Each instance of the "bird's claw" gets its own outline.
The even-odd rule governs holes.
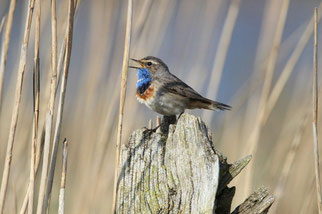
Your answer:
[[[143,134],[149,133],[147,134],[156,133],[157,129],[161,126],[159,125],[157,126],[156,127],[152,129],[145,127],[146,131],[145,129],[143,133],[145,133]]]

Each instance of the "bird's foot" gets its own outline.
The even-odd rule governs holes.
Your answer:
[[[161,124],[159,125],[154,128],[149,128],[145,127],[146,131],[145,129],[143,133],[145,134],[149,134],[156,133],[157,129],[161,126]]]
[[[170,124],[176,124],[176,117],[175,115],[173,116],[163,116],[163,117],[162,121],[160,125],[160,129],[162,133],[168,133]]]
[[[152,133],[156,133],[156,132],[160,127],[160,132],[164,134],[168,133],[170,124],[176,124],[177,120],[175,115],[173,116],[163,116],[162,120],[160,124],[154,128],[149,128],[145,127],[145,129],[143,133],[145,136],[146,134],[151,135]]]

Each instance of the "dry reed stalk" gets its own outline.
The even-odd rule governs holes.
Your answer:
[[[106,114],[106,118],[103,123],[101,134],[98,139],[97,142],[98,145],[101,145],[105,148],[99,149],[100,153],[94,152],[91,153],[91,157],[100,157],[99,163],[99,167],[93,167],[93,174],[92,178],[97,179],[104,170],[104,160],[106,157],[106,151],[111,147],[103,142],[108,142],[108,135],[111,135],[105,130],[111,130],[113,125],[110,123],[111,119],[111,114],[115,114],[113,112],[114,107],[113,108],[110,104],[108,110]],[[148,15],[152,5],[153,1],[145,1],[140,10],[141,11],[137,18],[136,27],[132,25],[133,31],[131,37],[133,39],[140,37],[142,41],[146,41],[146,38],[139,36],[142,34],[143,30],[146,26],[147,19],[146,18]],[[85,78],[88,82],[85,84],[89,86],[89,90],[93,90],[97,89],[100,84],[100,80],[105,77],[103,77],[104,72],[97,74],[89,73],[88,78],[86,75]],[[115,88],[113,80],[118,78],[118,74],[113,78],[109,78],[109,82],[107,84],[112,91]],[[111,102],[115,105],[117,99],[118,101],[119,93],[113,93],[110,98]],[[87,197],[94,197],[98,187],[99,183],[96,182],[96,186],[92,189],[93,193]],[[87,99],[87,103],[91,103],[95,102],[93,95],[88,97],[92,100]],[[136,52],[135,47],[131,47],[131,52],[134,56]],[[112,58],[112,54],[116,54],[110,51],[108,59]],[[96,60],[90,60],[95,63],[94,67],[98,66]],[[104,34],[109,36],[109,30]],[[112,11],[108,13],[112,16],[113,15]],[[136,111],[137,104],[133,110]],[[110,16],[109,20],[113,20]],[[101,69],[93,69],[98,71]],[[114,4],[110,7],[116,6]],[[80,112],[84,115],[83,111]],[[90,91],[89,93],[95,93]],[[86,65],[90,67],[90,65]]]
[[[233,0],[230,4],[223,28],[220,38],[218,48],[217,48],[214,60],[213,67],[210,77],[209,86],[207,92],[207,97],[212,98],[210,99],[215,99],[217,95],[220,82],[224,66],[232,35],[240,8],[240,4],[241,0]]]
[[[267,61],[268,60],[266,60],[271,49],[271,44],[273,41],[274,33],[276,29],[277,18],[277,13],[280,12],[281,1],[279,0],[270,0],[265,3],[265,6],[262,17],[260,30],[254,58],[254,67],[253,69],[255,73],[259,74],[260,77],[262,72],[263,71],[261,70],[265,68]],[[257,75],[252,76],[256,78],[259,76]],[[256,82],[251,82],[254,83]]]
[[[100,86],[100,81],[105,78],[106,72],[101,72],[102,70],[101,64],[99,58],[103,57],[102,53],[104,53],[104,48],[97,48],[100,47],[109,47],[109,41],[112,47],[116,44],[112,38],[112,40],[106,39],[100,40],[90,35],[88,45],[88,53],[95,52],[96,55],[90,54],[86,61],[88,62],[84,64],[84,70],[90,70],[93,72],[88,72],[81,76],[80,85],[86,85],[86,87],[77,94],[75,106],[79,106],[76,111],[75,115],[83,117],[86,115],[88,115],[92,108],[92,104],[96,101],[97,97],[95,96],[86,96],[86,99],[82,99],[82,94],[86,93],[91,94],[98,93],[94,90]],[[89,19],[89,32],[95,32],[104,37],[114,35],[117,30],[113,31],[110,30],[110,25],[113,25],[113,11],[117,10],[117,5],[121,3],[120,1],[108,1],[112,3],[105,12],[103,17],[100,17],[99,20],[106,20],[105,27],[103,28],[99,27],[95,19],[91,17]],[[98,16],[100,9],[96,7],[99,4],[92,4],[91,9],[89,13],[91,14],[93,13],[95,17]],[[110,51],[107,57],[105,57],[107,66],[113,64],[110,61],[116,51],[112,52]],[[77,16],[77,6],[75,14],[75,19]],[[80,124],[81,126],[88,125],[88,123],[84,124]],[[93,130],[89,129],[87,130],[90,132]],[[111,69],[107,68],[108,72]],[[106,67],[102,69],[105,71]],[[106,83],[107,85],[110,83]],[[110,78],[107,79],[110,80]]]
[[[57,77],[56,86],[56,90],[55,94],[57,93],[57,89],[60,82],[61,76],[61,72],[65,57],[66,51],[66,39],[63,39],[61,46],[61,48],[59,54],[57,69]],[[42,144],[37,144],[37,148],[36,163],[36,167],[38,168],[40,156],[40,145]],[[76,4],[75,15],[73,16],[76,16],[77,15],[78,7],[80,0],[77,1],[75,0]],[[45,131],[45,122],[41,127],[42,133],[46,132]],[[66,30],[63,38],[66,38],[68,33],[68,29],[66,26]],[[47,91],[46,89],[43,91]],[[66,25],[67,26],[68,22]]]
[[[113,76],[113,78],[109,78],[114,64],[120,58],[114,58],[116,54],[118,57],[122,50],[118,48],[116,50],[115,47],[116,43],[114,39],[104,39],[100,40],[96,37],[99,35],[103,38],[118,38],[119,31],[110,26],[119,26],[117,21],[113,18],[113,14],[117,11],[121,4],[126,3],[122,1],[108,1],[105,6],[104,13],[98,13],[102,8],[96,5],[99,4],[91,4],[89,13],[94,15],[89,17],[89,27],[88,31],[92,35],[87,37],[89,40],[87,46],[87,53],[96,53],[94,54],[88,54],[86,62],[83,66],[83,70],[91,70],[91,72],[84,72],[80,76],[79,85],[86,85],[86,87],[81,87],[74,99],[77,101],[73,105],[79,106],[72,116],[76,118],[81,117],[85,118],[90,115],[91,119],[79,123],[78,128],[83,129],[88,126],[87,131],[89,133],[97,132],[99,134],[96,139],[90,134],[86,135],[81,139],[86,141],[91,139],[95,141],[92,148],[87,148],[87,157],[81,160],[93,160],[92,158],[93,150],[96,150],[95,156],[96,158],[105,157],[104,149],[97,149],[97,146],[106,147],[109,141],[102,142],[100,139],[104,136],[109,134],[110,119],[107,119],[109,113],[102,113],[106,119],[105,122],[100,122],[99,131],[92,121],[99,121],[102,117],[97,118],[97,114],[93,114],[93,107],[95,104],[95,110],[100,111],[99,109],[109,110],[113,106],[115,106],[114,110],[118,108],[119,91],[110,96],[110,94],[106,93],[98,93],[103,84],[109,86],[110,90],[114,90],[112,86],[116,87],[114,80],[121,76],[121,72]],[[87,199],[97,196],[93,193],[96,191],[95,187],[86,191],[85,195],[81,193],[76,196],[83,198],[84,202],[80,202],[80,204],[73,205],[78,208],[82,206],[87,207],[96,206]],[[91,172],[88,173],[91,174],[80,183],[95,182],[95,186],[98,186],[97,178],[98,174],[97,166],[101,164],[94,165],[96,167],[88,166]],[[110,102],[112,104],[105,107],[96,104],[97,101],[102,104],[107,98]],[[97,20],[105,20],[103,29],[100,25],[97,25]],[[83,96],[83,94],[96,94],[99,96]],[[90,209],[83,212],[90,212],[91,208]],[[108,98],[103,96],[109,94]],[[118,17],[122,16],[118,12]],[[101,63],[103,58],[105,63]],[[99,159],[99,163],[104,162]],[[114,160],[112,160],[113,165],[114,167]],[[115,113],[113,112],[113,118]]]
[[[57,93],[57,89],[60,82],[61,76],[62,67],[64,62],[66,51],[66,39],[63,39],[60,50],[59,55],[57,67],[56,83],[56,87],[55,94]],[[75,0],[76,9],[75,10],[75,16],[77,15],[78,7],[80,0]],[[44,122],[41,126],[40,131],[41,129],[43,134],[45,131],[46,125],[46,121],[44,121]],[[66,38],[68,33],[68,28],[66,27],[66,30],[64,35],[63,38]],[[37,164],[39,161],[39,159],[40,155],[37,155],[36,162]],[[41,150],[39,149],[41,148],[37,147],[37,152]],[[48,91],[46,86],[46,89],[43,91]],[[66,26],[69,24],[67,22]],[[46,100],[47,100],[47,98],[43,99]],[[38,145],[40,145],[39,143]]]
[[[144,28],[149,29],[148,31],[142,31],[139,41],[135,42],[135,44],[131,50],[133,54],[131,55],[137,55],[139,49],[135,48],[137,47],[147,46],[154,47],[148,51],[154,53],[160,52],[162,45],[162,41],[166,40],[166,35],[167,29],[171,24],[171,17],[176,15],[180,16],[176,8],[179,3],[175,1],[160,1],[158,7],[159,9],[157,13],[162,14],[170,14],[166,16],[162,16],[162,19],[157,21],[159,23],[153,22],[149,22],[149,18],[146,22]],[[137,119],[136,114],[128,114],[128,121],[136,121]],[[134,105],[131,109],[131,111],[136,112],[140,105]],[[181,26],[180,25],[178,20],[174,28],[178,30]],[[126,129],[127,132],[132,129],[129,125]],[[142,10],[142,15],[144,15],[143,12]]]
[[[128,75],[128,64],[130,48],[131,38],[132,13],[132,5],[133,1],[132,0],[128,0],[127,16],[126,31],[125,38],[124,51],[122,68],[121,85],[119,113],[118,124],[117,138],[116,151],[115,170],[114,181],[113,196],[112,213],[115,213],[116,199],[117,189],[118,177],[119,171],[118,173],[119,158],[121,146],[122,138],[123,117],[124,111],[124,106],[126,95],[127,73]]]
[[[207,97],[213,100],[215,100],[217,96],[219,87],[226,58],[231,40],[232,35],[240,8],[240,4],[241,0],[235,0],[231,2],[228,11],[220,38],[213,63],[212,69],[209,80],[210,79],[206,96]],[[207,119],[208,122],[210,122],[212,111],[203,111],[201,117]]]
[[[213,63],[211,74],[209,79],[210,79],[206,96],[211,99],[215,100],[217,96],[221,78],[224,67],[225,62],[231,40],[232,35],[240,8],[240,4],[241,0],[235,0],[231,2],[228,11],[220,38]],[[206,119],[207,118],[211,118],[211,112],[207,111],[203,111],[201,117]]]
[[[104,136],[110,136],[111,127],[115,128],[115,124],[111,124],[111,113],[113,119],[117,120],[117,115],[115,111],[119,106],[119,90],[112,94],[98,93],[104,86],[108,86],[105,90],[115,90],[116,85],[115,80],[121,76],[121,72],[112,75],[112,70],[116,70],[113,67],[119,58],[117,56],[124,50],[114,47],[117,47],[114,39],[108,39],[98,40],[97,34],[102,36],[102,38],[115,38],[123,37],[122,32],[118,31],[119,21],[114,20],[115,12],[119,9],[121,9],[125,2],[117,1],[109,1],[107,8],[104,13],[100,14],[96,11],[100,11],[96,3],[92,8],[90,13],[96,14],[90,18],[90,32],[96,32],[90,38],[89,44],[88,45],[89,49],[88,53],[95,52],[95,55],[90,54],[84,66],[84,70],[90,69],[92,72],[84,73],[81,78],[81,83],[87,86],[79,91],[76,105],[80,106],[75,113],[75,118],[80,117],[87,117],[90,115],[92,119],[90,121],[79,124],[81,128],[89,127],[88,132],[91,133],[95,132],[99,133],[93,146],[89,151],[87,148],[88,154],[87,159],[92,161],[96,160],[98,164],[94,166],[89,166],[91,175],[80,182],[81,183],[85,183],[90,182],[95,183],[95,187],[92,188],[84,194],[79,194],[83,202],[79,205],[75,203],[75,207],[83,206],[88,208],[88,213],[93,207],[97,207],[94,203],[90,203],[89,199],[96,196],[97,190],[101,191],[101,189],[97,187],[101,184],[97,180],[97,176],[100,176],[101,171],[100,166],[102,166],[102,172],[106,171],[104,159],[106,156],[106,151],[112,146],[113,153],[115,145],[109,145],[110,140]],[[97,114],[93,118],[92,116],[93,104],[97,110],[101,109],[105,109],[108,111],[103,113],[105,119],[103,119],[98,131],[96,131],[95,125],[90,125],[94,121],[103,117],[99,116],[96,120]],[[99,25],[97,25],[97,19],[106,21],[103,28]],[[98,94],[101,96],[86,96],[86,98],[81,95],[84,94]],[[87,135],[83,140],[87,141],[94,138],[90,135]],[[111,105],[104,106],[104,100],[108,99]],[[114,176],[111,176],[108,180],[102,183],[108,183],[111,179],[113,183]],[[108,160],[114,166],[114,160]],[[105,63],[101,63],[101,59],[105,59]],[[116,16],[120,17],[123,15],[118,15]],[[113,156],[108,156],[113,159]],[[104,48],[97,48],[99,47],[106,47]],[[109,204],[111,206],[111,199]],[[98,101],[97,105],[94,104]],[[108,78],[112,76],[114,78]]]
[[[242,141],[246,143],[253,128],[254,120],[254,114],[257,110],[258,105],[259,101],[259,95],[263,82],[263,78],[267,64],[270,53],[272,49],[272,45],[274,38],[274,34],[276,31],[276,26],[278,22],[278,18],[277,14],[280,13],[281,0],[273,0],[265,2],[265,9],[263,12],[263,16],[262,20],[260,33],[258,39],[255,55],[253,67],[253,72],[250,78],[248,90],[246,95],[250,98],[247,100],[245,118],[243,121],[242,129]],[[243,154],[249,154],[248,152]],[[243,195],[246,197],[249,195]]]
[[[308,24],[306,23],[297,28],[295,32],[283,41],[281,45],[280,50],[279,58],[284,58],[283,54],[284,55],[290,54],[285,50],[288,46],[293,45],[299,36],[301,38],[297,43],[293,52],[290,58],[287,62],[276,84],[275,84],[271,94],[268,99],[267,109],[263,119],[264,123],[272,111],[273,107],[276,103],[272,103],[272,98],[275,90],[285,87],[284,80],[285,82],[289,79],[289,74],[287,78],[285,75],[287,72],[292,71],[298,60],[298,56],[300,56],[303,50],[313,31],[313,16],[310,23],[311,26],[307,26]],[[231,102],[235,109],[240,109],[247,101],[249,94],[253,94],[257,88],[261,83],[260,79],[256,79],[250,77],[235,94],[231,100]],[[233,111],[229,114],[225,115],[223,124],[224,124],[223,140],[223,142],[232,141],[231,136],[231,127],[227,128],[227,126],[231,126],[232,121],[238,118],[239,111]],[[274,214],[274,210],[277,206],[275,205],[279,202],[273,204],[272,211]],[[281,95],[276,93],[275,92],[275,96],[279,96]],[[273,100],[277,102],[278,97],[273,97],[277,99]],[[297,37],[293,35],[298,34]],[[238,156],[238,150],[236,150],[237,154]],[[281,93],[282,90],[279,92],[277,93]],[[321,17],[319,15],[319,20]],[[226,138],[230,138],[229,140]]]
[[[46,184],[48,173],[49,153],[53,118],[55,103],[55,96],[57,85],[57,31],[56,8],[56,0],[51,0],[51,40],[52,38],[51,47],[51,70],[52,68],[51,77],[51,83],[49,100],[48,109],[46,116],[45,129],[45,137],[42,171],[40,183],[38,201],[37,210],[37,214],[41,214],[43,207],[45,195],[46,188]]]
[[[281,94],[281,93],[285,86],[287,81],[294,70],[294,68],[305,48],[313,32],[314,18],[315,17],[312,17],[295,48],[295,49],[287,62],[282,72],[272,90],[271,94],[268,99],[267,104],[267,108],[263,121],[265,123],[276,103]],[[319,15],[318,19],[320,20],[321,19],[321,15]],[[322,3],[321,2],[320,7],[322,7]]]
[[[36,169],[35,169],[36,171],[36,175],[39,167],[40,161],[42,156],[44,143],[45,131],[43,127],[44,127],[44,123],[43,126],[39,126],[38,128],[39,132],[38,137],[38,142],[39,142],[41,143],[37,143],[36,148],[36,158],[35,163]],[[44,91],[43,89],[42,91]],[[41,116],[40,117],[41,119]],[[40,125],[40,122],[39,123]]]
[[[149,14],[148,11],[150,11],[153,3],[153,1],[144,1],[143,5],[140,8],[140,13],[138,17],[137,16],[136,24],[137,25],[132,28],[136,29],[133,36],[134,39],[139,38],[141,35],[146,22],[147,22],[148,14]]]
[[[287,154],[283,165],[282,168],[281,174],[279,178],[277,186],[276,186],[274,191],[274,195],[276,198],[275,202],[270,211],[270,212],[275,213],[277,213],[278,207],[281,199],[283,195],[287,179],[289,178],[289,175],[292,167],[294,163],[295,157],[302,140],[303,135],[308,121],[309,115],[308,113],[305,113],[302,120],[297,128],[289,150]]]
[[[261,93],[258,107],[254,123],[254,127],[252,131],[248,140],[247,140],[245,148],[247,149],[247,153],[249,153],[255,156],[257,149],[259,136],[263,125],[263,120],[266,108],[267,98],[268,98],[272,82],[273,75],[275,68],[278,54],[282,36],[287,15],[289,6],[289,0],[283,0],[282,3],[276,30],[274,36],[272,49],[269,56],[267,67],[265,72],[264,81],[263,87]],[[246,178],[245,176],[246,182],[244,192],[247,196],[251,188],[252,182],[252,178],[254,167],[252,163],[250,163],[250,167],[246,172]]]
[[[117,117],[114,112],[118,105],[118,103],[114,100],[118,100],[119,96],[118,92],[112,94],[109,98],[110,98],[112,104],[109,105],[108,110],[105,114],[101,131],[97,141],[97,144],[102,146],[99,148],[92,150],[90,155],[91,159],[95,156],[99,158],[96,165],[98,167],[93,167],[92,173],[94,182],[97,178],[102,176],[102,173],[106,172],[106,169],[104,163],[108,163],[110,157],[105,155],[110,151],[114,151],[114,144],[105,143],[112,141],[110,133],[116,132],[114,125],[109,122],[112,120],[116,121]],[[97,196],[97,190],[101,190],[100,185],[103,184],[107,185],[111,185],[113,181],[113,177],[109,177],[108,179],[100,182],[95,182],[95,187],[90,190],[92,190],[91,194],[88,194],[88,197],[93,197]],[[111,83],[108,88],[113,88],[114,90],[114,85]],[[90,210],[97,205],[91,204]],[[120,76],[122,75],[117,75]],[[114,78],[117,79],[119,78]]]
[[[63,160],[62,168],[61,183],[59,197],[59,204],[58,213],[60,214],[64,214],[64,210],[65,192],[66,180],[67,170],[67,166],[68,148],[68,143],[66,139],[65,139],[63,143],[62,162]]]
[[[304,199],[302,204],[303,204],[299,213],[302,214],[307,214],[310,209],[311,205],[314,200],[313,197],[314,199],[314,177],[311,177],[309,184],[309,185],[306,184],[307,187],[306,194],[303,195],[307,197],[303,197],[303,199]]]
[[[35,175],[36,177],[39,168],[40,160],[42,152],[42,148],[44,141],[44,129],[41,134],[41,138],[39,139],[38,137],[38,142],[36,146],[37,147],[36,149],[35,166]],[[24,214],[26,211],[29,200],[29,196],[30,192],[29,193],[30,186],[28,186],[27,191],[24,198],[19,214]],[[40,130],[38,126],[38,134]]]
[[[12,188],[13,190],[13,203],[14,201],[13,205],[14,209],[14,213],[17,213],[18,208],[17,210],[17,203],[18,205],[17,200],[17,194],[16,185],[14,184]]]
[[[9,135],[7,147],[6,157],[4,165],[3,175],[2,180],[0,194],[0,214],[3,212],[8,181],[10,172],[12,156],[12,152],[14,141],[16,130],[17,123],[20,104],[22,88],[24,74],[26,62],[27,54],[27,50],[29,41],[29,37],[32,20],[33,11],[34,5],[34,0],[29,0],[28,7],[27,15],[23,40],[18,71],[17,81],[16,86],[14,106],[13,109]],[[9,24],[9,18],[8,21]]]
[[[247,79],[230,100],[231,100],[232,105],[235,109],[239,109],[246,103],[248,98],[249,98],[250,94],[254,94],[257,89],[262,83],[260,80],[259,75],[254,74],[251,78]],[[284,49],[289,49],[289,46],[293,46],[297,39],[299,33],[303,32],[303,28],[308,24],[303,24],[295,30],[289,37],[285,39],[281,45],[280,52],[280,58],[284,58],[284,56],[290,54]],[[256,53],[256,57],[255,70],[261,70],[257,64],[262,64],[264,63],[259,63],[260,59],[260,53],[261,49],[259,47]],[[229,121],[237,115],[239,111],[233,111],[229,114],[225,114],[225,121]],[[298,42],[296,49],[291,57],[291,58],[295,58],[292,56],[299,52],[299,44],[303,42]],[[267,112],[271,112],[269,104],[270,106],[272,96],[270,96],[268,102],[268,108]],[[232,132],[228,129],[223,129],[230,134]],[[285,66],[282,73],[286,72],[286,66]],[[294,65],[288,60],[287,64]],[[277,82],[279,82],[283,75],[282,74]],[[277,85],[281,86],[281,84],[275,84],[274,90]],[[269,115],[265,114],[266,118]],[[313,17],[312,19],[312,25],[313,23]],[[270,27],[264,27],[265,29]],[[264,32],[260,33],[264,35]],[[257,46],[263,46],[262,44]],[[297,62],[294,60],[294,64]],[[312,33],[312,31],[314,30],[310,29]],[[301,38],[305,36],[303,36],[303,34]],[[287,70],[291,68],[289,67]],[[223,123],[226,124],[226,122]],[[261,39],[264,40],[266,39]]]
[[[9,9],[8,17],[4,34],[4,41],[1,53],[0,66],[0,107],[1,109],[2,101],[2,96],[3,80],[5,68],[6,67],[7,57],[10,40],[11,31],[12,27],[13,18],[15,9],[16,1],[17,0],[11,0],[10,4]],[[3,18],[2,22],[4,20]]]
[[[0,88],[0,109],[1,107],[1,97],[2,91],[1,93],[2,87],[2,82],[3,76],[3,72],[1,72],[2,67],[0,63],[1,68],[0,66],[0,77],[1,75],[0,79],[1,77]],[[0,28],[0,35],[2,32],[2,28],[3,30],[4,23],[6,19],[6,16],[4,16],[1,21]],[[0,53],[1,59],[2,61],[2,57],[4,52],[4,44],[2,44],[2,49]]]
[[[66,26],[66,31],[64,37],[62,38],[64,38],[62,42],[59,56],[58,60],[57,73],[57,79],[56,94],[57,92],[59,83],[60,83],[62,72],[61,73],[63,65],[66,53],[66,39],[65,39],[67,36],[67,32],[68,34],[67,30],[68,30]]]
[[[319,156],[318,135],[318,37],[318,8],[315,8],[314,13],[314,47],[313,64],[314,68],[313,81],[313,114],[313,124],[312,122],[313,130],[313,143],[314,147],[315,173],[316,191],[317,195],[318,213],[321,214],[322,212],[322,195],[321,190],[320,175]]]
[[[158,116],[156,118],[156,126],[160,126],[161,122],[161,118],[162,117]]]
[[[273,102],[272,96],[276,88],[281,89],[286,86],[283,82],[288,80],[285,75],[288,71],[292,71],[298,60],[294,55],[300,55],[302,48],[300,48],[305,42],[304,38],[311,37],[306,34],[308,28],[311,33],[313,32],[312,27],[307,27],[302,36],[299,42],[298,42],[294,51],[283,70],[272,91],[272,93],[269,97],[267,110],[265,116],[265,121],[271,112],[273,107],[276,103]],[[234,109],[239,109],[246,103],[248,98],[250,93],[251,95],[261,83],[259,79],[255,79],[249,78],[245,82],[237,91],[230,100]],[[304,24],[295,30],[296,32],[289,36],[281,45],[280,52],[284,52],[285,46],[289,46],[294,43],[294,40],[298,38],[293,35],[298,34],[303,31]],[[235,118],[239,111],[233,111],[229,114],[225,115],[225,119],[224,124],[228,124],[228,122]],[[225,133],[230,136],[231,130],[224,128]],[[274,97],[274,101],[277,101],[278,97]],[[255,82],[252,85],[252,79]],[[279,93],[274,93],[279,96]],[[312,26],[313,24],[313,17],[312,19]],[[284,53],[287,54],[289,53]]]
[[[41,147],[44,142],[43,137],[44,139],[45,133],[45,124],[43,124],[39,130],[43,130],[41,132],[41,136],[40,143],[37,144],[36,154],[35,167],[35,174],[37,174],[39,166],[41,154],[42,154]],[[66,52],[66,41],[64,38],[63,40],[60,51],[57,69],[58,71],[57,77],[60,79],[62,67],[63,65]],[[29,197],[28,195],[30,194],[29,190],[30,186],[28,186],[26,194],[23,201],[22,208],[21,206],[20,214],[24,214],[26,210],[28,203]],[[80,1],[76,1],[75,17],[77,15],[78,7]],[[66,26],[66,29],[65,34],[63,38],[67,37],[68,33],[68,29]],[[59,83],[59,79],[56,83],[56,93],[57,91],[57,87]]]
[[[33,124],[32,135],[31,150],[30,173],[30,177],[29,186],[28,188],[29,194],[28,213],[31,214],[33,213],[34,186],[35,174],[35,160],[37,140],[38,133],[39,111],[40,88],[40,81],[39,52],[40,30],[40,13],[41,15],[40,6],[40,0],[35,0],[36,15],[35,32],[35,38],[34,57],[33,80],[33,97],[34,107]]]
[[[57,92],[58,86],[60,82],[61,79],[62,69],[65,57],[66,51],[66,39],[63,39],[59,53],[57,68],[57,79],[56,94]],[[78,7],[80,0],[74,0],[74,18],[74,20],[77,15],[78,9]],[[66,38],[68,35],[68,26],[67,28],[68,23],[69,22],[67,22],[65,34],[64,34],[63,38]]]
[[[310,100],[303,102],[305,109],[305,110],[304,114],[299,118],[301,118],[299,121],[298,126],[295,131],[295,135],[292,141],[284,162],[279,178],[279,179],[274,191],[274,195],[276,198],[274,205],[271,207],[270,212],[275,213],[279,213],[278,211],[280,203],[281,203],[280,199],[282,199],[283,195],[285,192],[285,188],[287,180],[290,178],[290,173],[295,161],[295,157],[297,154],[300,145],[302,141],[304,141],[303,137],[308,123],[310,114],[309,113],[310,108],[306,108],[308,105]],[[307,190],[311,189],[307,185]],[[290,121],[290,123],[295,123],[292,121]],[[321,92],[322,90],[321,88],[319,92]],[[313,179],[312,182],[313,184]],[[307,208],[306,211],[307,213]]]
[[[149,126],[148,124],[149,129],[152,129],[153,127],[153,122],[151,118],[149,121]]]
[[[194,53],[198,53],[196,57],[193,57],[193,60],[188,60],[192,65],[187,67],[189,67],[190,72],[187,72],[187,76],[185,80],[188,81],[195,82],[197,76],[203,84],[199,84],[194,87],[198,91],[203,89],[197,87],[200,86],[207,85],[209,82],[209,78],[208,80],[210,74],[204,73],[204,75],[198,75],[197,72],[193,72],[193,71],[206,69],[205,66],[207,63],[206,61],[209,55],[209,51],[205,51],[210,49],[209,45],[212,40],[214,40],[214,32],[218,32],[218,26],[220,25],[219,21],[219,17],[221,16],[220,12],[224,10],[223,3],[228,1],[218,0],[216,1],[205,1],[205,8],[202,13],[201,17],[197,18],[202,20],[203,26],[193,34],[191,36],[192,38],[196,36],[197,32],[200,37],[197,42],[198,44],[198,48],[195,47],[195,42],[188,42],[189,46],[187,44],[186,49],[189,50],[194,50],[193,52],[189,52],[189,55]],[[196,24],[190,23],[194,26]]]
[[[159,4],[158,7],[160,9],[155,12],[159,15],[164,14],[169,14],[165,16],[163,15],[162,15],[162,19],[157,20],[151,22],[150,23],[149,18],[145,22],[137,23],[139,24],[143,24],[142,29],[143,27],[150,30],[146,31],[142,31],[142,32],[138,41],[136,41],[132,51],[135,56],[139,50],[135,47],[139,47],[142,45],[147,45],[153,48],[148,51],[157,53],[160,49],[162,45],[162,41],[166,38],[167,27],[169,27],[171,20],[171,16],[177,12],[175,6],[179,4],[175,1],[158,1]],[[142,10],[142,14],[139,14],[143,16],[145,11]],[[152,1],[154,5],[158,3]],[[146,11],[147,14],[150,11]],[[147,54],[144,51],[143,54]],[[137,28],[140,29],[140,26]],[[141,54],[143,53],[140,50]],[[143,9],[147,9],[149,8],[145,8]],[[138,18],[140,19],[139,15]],[[177,28],[177,26],[174,27]]]
[[[74,4],[74,0],[69,0],[68,20],[68,24],[67,28],[68,28],[66,40],[66,51],[65,60],[62,77],[62,81],[58,107],[56,119],[56,124],[53,142],[52,154],[51,158],[49,174],[48,178],[47,187],[45,198],[45,203],[43,209],[43,213],[46,213],[47,208],[49,208],[49,204],[50,200],[53,181],[55,169],[57,153],[58,148],[58,144],[60,136],[63,113],[63,110],[66,92],[67,84],[69,69],[71,55],[72,45],[73,28],[74,12],[75,9]]]
[[[0,35],[1,33],[4,25],[5,19],[6,21],[6,16],[4,16],[1,21],[0,26]]]

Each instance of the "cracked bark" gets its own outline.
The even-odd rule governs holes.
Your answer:
[[[206,125],[199,118],[187,114],[183,114],[178,121],[176,125],[170,125],[166,133],[159,133],[149,132],[144,129],[140,129],[132,133],[127,144],[123,145],[121,150],[120,173],[117,186],[118,190],[116,213],[217,213],[230,214],[231,202],[235,193],[235,187],[228,187],[229,182],[240,173],[240,171],[251,161],[251,156],[247,156],[241,160],[231,164],[227,163],[227,158],[215,149]],[[274,198],[270,196],[265,188],[261,188],[250,196],[246,201],[234,210],[233,214],[260,213],[266,213],[273,202]]]

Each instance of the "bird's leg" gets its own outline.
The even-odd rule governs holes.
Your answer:
[[[143,132],[147,133],[152,134],[150,133],[156,132],[157,129],[160,128],[160,131],[163,133],[168,133],[170,123],[171,124],[176,124],[176,116],[174,115],[172,116],[163,116],[162,120],[160,124],[161,125],[159,125],[154,128],[150,128],[144,127],[147,129]]]
[[[160,128],[162,133],[167,133],[169,130],[169,125],[171,124],[175,124],[176,122],[176,116],[174,115],[172,116],[163,116],[162,123],[161,121]]]
[[[179,114],[181,115],[179,115],[177,120],[179,120],[179,119],[184,112],[184,111]]]
[[[156,132],[156,131],[161,125],[162,124],[158,125],[154,128],[150,127],[149,128],[145,127],[146,129],[144,132],[144,134],[148,133],[149,135]]]
[[[145,127],[146,129],[146,131],[152,132],[156,132],[156,131],[161,125],[162,124],[159,125],[154,128],[149,128]]]
[[[160,127],[160,123],[162,123],[157,121],[157,124],[159,123],[159,125],[156,125],[156,127],[155,128],[151,128],[153,127],[153,123],[151,119],[149,122],[149,128],[147,127],[143,127],[147,130],[144,131],[144,135],[145,133],[152,134],[150,133],[155,133],[156,131],[156,130]]]
[[[178,122],[180,117],[181,117],[184,112],[184,111],[180,113],[175,123],[176,125],[177,123]]]

